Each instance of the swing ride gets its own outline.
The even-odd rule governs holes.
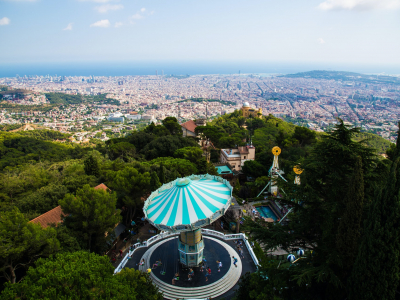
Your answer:
[[[203,261],[204,243],[201,231],[202,227],[209,225],[213,222],[222,217],[231,205],[232,189],[233,189],[228,181],[218,176],[207,175],[193,175],[183,178],[179,178],[169,183],[165,184],[151,194],[149,198],[145,201],[143,210],[146,218],[153,226],[162,231],[169,232],[180,233],[178,240],[178,249],[180,262],[188,267],[197,266]]]

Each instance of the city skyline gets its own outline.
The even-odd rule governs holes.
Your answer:
[[[400,45],[400,21],[398,17],[400,0],[321,0],[288,2],[258,1],[206,1],[189,3],[182,1],[167,2],[158,0],[149,2],[141,1],[133,2],[121,0],[80,0],[51,2],[47,0],[0,0],[0,35],[9,45],[1,49],[0,64],[76,62],[171,61],[190,62],[214,61],[227,62],[238,61],[312,64],[327,68],[339,65],[400,66],[400,57],[396,52]]]

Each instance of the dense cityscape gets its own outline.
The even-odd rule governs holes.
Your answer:
[[[92,77],[75,76],[71,77],[53,75],[43,76],[19,76],[12,78],[0,78],[0,84],[10,89],[1,93],[3,103],[24,105],[38,105],[41,109],[35,110],[34,106],[16,112],[3,107],[0,118],[0,124],[34,124],[58,130],[62,132],[75,132],[75,138],[79,141],[94,137],[105,139],[118,136],[125,131],[154,122],[159,122],[168,116],[176,117],[182,123],[187,120],[203,117],[211,118],[228,113],[240,108],[244,102],[249,102],[251,107],[262,109],[263,116],[271,114],[296,124],[304,126],[316,131],[328,131],[339,117],[352,125],[360,126],[364,131],[375,133],[394,142],[398,129],[396,123],[400,115],[400,77],[393,77],[390,81],[381,80],[375,75],[369,76],[353,73],[333,79],[317,78],[311,71],[295,77],[272,75],[265,76],[248,74],[221,75],[173,76],[156,75],[152,76]],[[119,102],[108,104],[84,103],[74,104],[43,110],[44,106],[52,103],[46,98],[45,93],[63,93],[71,95],[104,95]],[[325,72],[329,74],[336,72]]]

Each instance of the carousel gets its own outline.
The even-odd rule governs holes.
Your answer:
[[[162,231],[167,232],[179,233],[178,243],[179,259],[181,263],[189,267],[199,266],[203,260],[204,244],[201,228],[210,224],[223,216],[231,204],[232,192],[232,186],[223,178],[206,174],[207,175],[193,175],[183,178],[179,178],[169,183],[165,184],[151,194],[149,198],[145,202],[143,210],[146,218],[153,226]]]

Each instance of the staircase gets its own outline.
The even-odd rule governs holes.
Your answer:
[[[232,263],[226,275],[218,281],[211,284],[199,287],[191,287],[189,288],[181,287],[166,283],[157,278],[152,272],[150,276],[154,283],[160,290],[163,294],[164,298],[173,300],[178,299],[184,299],[203,298],[211,297],[213,298],[221,295],[225,293],[235,286],[241,276],[242,270],[242,263],[235,250],[228,245],[220,241],[220,240],[209,237],[205,237],[221,244],[228,252],[230,257],[234,256],[238,258],[237,269]],[[149,260],[153,252],[160,244],[169,240],[177,238],[178,237],[172,237],[151,247],[144,255],[141,259],[145,259],[145,264],[138,269],[145,272],[147,268],[151,268]]]

